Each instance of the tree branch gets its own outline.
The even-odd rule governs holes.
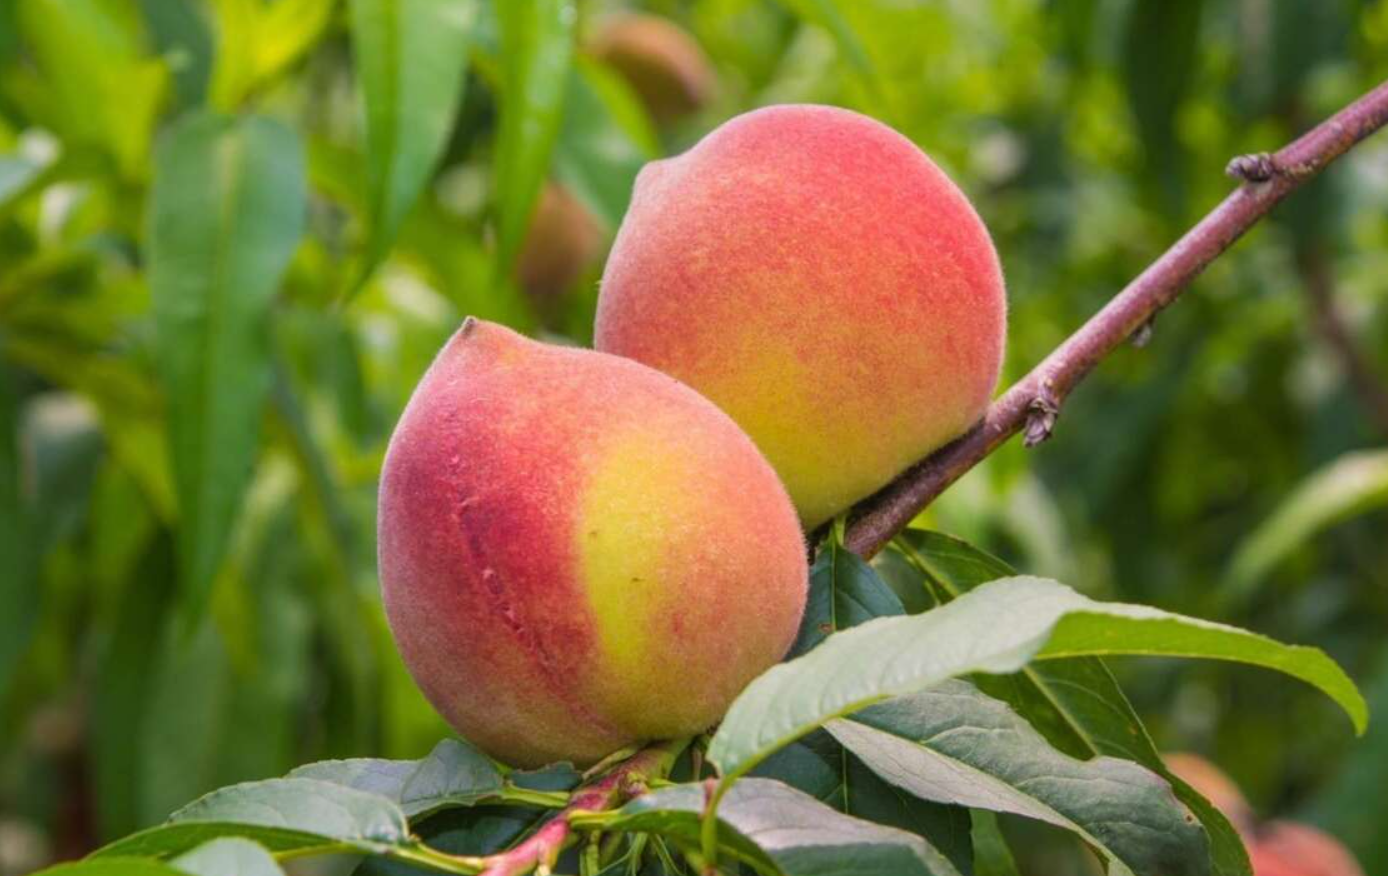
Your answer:
[[[1047,439],[1064,402],[1076,385],[1104,358],[1135,334],[1143,339],[1153,318],[1180,295],[1192,280],[1288,194],[1318,174],[1328,164],[1388,122],[1388,85],[1386,81],[1276,153],[1239,157],[1230,162],[1225,172],[1245,183],[1222,202],[1045,359],[990,406],[980,424],[960,438],[917,463],[882,490],[860,503],[851,515],[845,538],[846,547],[865,558],[875,554],[942,492],[1017,432],[1024,431],[1028,447]]]
[[[1313,327],[1337,358],[1366,415],[1371,419],[1382,434],[1388,437],[1388,388],[1375,372],[1373,365],[1358,346],[1335,301],[1334,278],[1323,249],[1313,243],[1297,249],[1296,260],[1304,291],[1313,316]]]
[[[543,874],[549,873],[561,852],[573,838],[572,819],[577,814],[608,809],[644,792],[647,779],[665,775],[688,740],[653,745],[641,750],[575,791],[566,807],[540,827],[526,839],[509,850],[485,858],[481,876],[519,876],[535,870]]]

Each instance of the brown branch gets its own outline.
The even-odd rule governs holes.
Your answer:
[[[1286,196],[1388,121],[1388,86],[1385,82],[1278,152],[1235,158],[1225,170],[1243,183],[1058,348],[989,407],[981,423],[965,435],[914,465],[881,491],[859,504],[851,516],[845,539],[847,547],[865,558],[875,554],[945,489],[1016,433],[1024,430],[1028,447],[1048,438],[1061,407],[1073,388],[1103,359],[1137,332],[1145,333],[1155,315],[1172,303],[1198,274]]]
[[[1383,434],[1388,436],[1388,390],[1371,363],[1359,348],[1335,301],[1334,279],[1323,250],[1318,246],[1311,244],[1297,248],[1296,259],[1306,297],[1312,311],[1314,328],[1324,342],[1339,360],[1342,369],[1365,412]]]
[[[608,809],[644,792],[647,780],[665,774],[686,743],[661,743],[641,750],[575,791],[566,807],[540,827],[529,837],[511,849],[485,858],[481,876],[519,876],[535,870],[543,874],[549,873],[562,851],[573,839],[572,820],[576,814]]]

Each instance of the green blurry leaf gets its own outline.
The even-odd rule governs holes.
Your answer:
[[[559,133],[563,112],[563,99],[568,84],[577,14],[571,0],[532,0],[528,2],[496,1],[495,8],[501,36],[501,109],[498,135],[493,149],[495,205],[497,225],[497,271],[507,277],[518,254]]]
[[[1225,815],[1167,768],[1145,727],[1102,659],[1095,656],[1035,662],[1013,675],[977,675],[973,680],[984,692],[1013,706],[1056,750],[1084,759],[1098,755],[1125,758],[1156,772],[1171,784],[1179,800],[1195,813],[1208,834],[1213,872],[1221,876],[1251,876],[1250,864],[1241,837]],[[925,575],[930,587],[945,601],[987,582],[1016,574],[1009,565],[963,541],[941,533],[910,529],[898,535],[892,546]]]
[[[455,740],[442,740],[425,759],[400,761],[366,758],[319,762],[298,767],[289,774],[289,778],[305,778],[331,782],[376,794],[396,802],[407,816],[413,818],[447,806],[467,806],[499,793],[503,788],[502,774],[487,757],[467,743]]]
[[[254,840],[275,853],[335,844],[365,852],[378,852],[383,846],[407,843],[409,834],[404,814],[393,803],[381,797],[328,782],[299,778],[287,778],[246,783],[217,790],[174,813],[166,824],[133,835],[106,846],[93,854],[98,859],[120,856],[164,856],[180,854],[218,837],[239,836]]]
[[[6,209],[10,204],[29,193],[41,179],[43,172],[49,165],[41,161],[18,155],[0,155],[0,212]]]
[[[162,642],[150,632],[158,630],[169,610],[170,597],[174,591],[175,568],[171,540],[160,537],[149,547],[133,574],[138,586],[130,587],[115,617],[108,620],[98,647],[97,669],[92,687],[92,721],[103,730],[90,736],[89,743],[93,765],[93,783],[98,827],[103,838],[123,835],[149,823],[140,819],[138,793],[144,708],[158,667],[155,661]]]
[[[779,0],[783,5],[805,20],[822,27],[830,33],[844,57],[863,75],[870,78],[874,75],[871,59],[862,41],[838,6],[839,0]]]
[[[215,109],[233,110],[255,89],[293,63],[318,39],[328,22],[335,0],[212,0],[219,40],[210,85],[210,100]]]
[[[1184,165],[1184,149],[1177,136],[1177,112],[1187,96],[1197,68],[1198,46],[1203,0],[1133,0],[1129,10],[1121,57],[1128,98],[1153,176],[1148,179],[1162,195],[1168,212],[1178,216],[1184,205],[1181,173]]]
[[[808,599],[799,634],[789,653],[789,657],[798,657],[816,647],[832,632],[848,628],[873,618],[902,615],[905,611],[899,598],[868,564],[855,554],[843,548],[837,537],[830,537],[811,569]]]
[[[1308,476],[1236,549],[1220,594],[1226,601],[1241,602],[1250,597],[1269,572],[1319,532],[1335,524],[1377,508],[1388,506],[1388,450],[1350,452]]]
[[[748,778],[731,787],[718,810],[718,840],[721,851],[764,872],[800,876],[851,872],[857,876],[910,876],[958,876],[958,870],[939,852],[913,834],[843,815],[811,797],[774,780]],[[674,786],[635,799],[610,818],[603,817],[604,829],[658,833],[691,850],[699,849],[700,818],[706,806],[704,785],[700,783]]]
[[[192,876],[282,876],[283,871],[270,853],[262,846],[249,840],[233,837],[224,837],[207,842],[175,858],[171,863],[181,871]]]
[[[1289,646],[1231,627],[1184,617],[1144,606],[1097,603],[1055,582],[1037,578],[1019,577],[987,583],[939,608],[916,616],[877,619],[834,635],[808,655],[774,667],[752,682],[732,705],[708,749],[709,758],[729,781],[774,751],[828,721],[889,698],[924,690],[952,677],[974,672],[1013,673],[1034,659],[1128,653],[1216,658],[1273,668],[1315,685],[1342,706],[1361,732],[1368,719],[1363,699],[1340,667],[1316,649]]]
[[[462,95],[470,32],[474,29],[478,11],[476,0],[351,0],[354,57],[365,104],[366,133],[371,231],[362,278],[384,257],[409,210],[434,169],[447,142]]]
[[[214,575],[219,567],[258,451],[260,418],[271,375],[266,322],[272,298],[303,228],[306,196],[301,149],[296,136],[278,123],[258,118],[237,119],[205,114],[182,121],[160,146],[152,199],[149,248],[150,280],[160,365],[168,396],[170,442],[182,524],[179,532],[181,600],[186,621],[200,614]]]
[[[145,57],[138,19],[123,0],[18,0],[19,24],[26,45],[33,51],[41,75],[36,79],[19,74],[9,83],[29,110],[75,142],[108,150],[125,176],[139,179],[147,170],[150,139],[167,83],[167,72],[160,61]]]
[[[659,156],[659,143],[645,111],[626,82],[613,72],[590,60],[577,58],[568,85],[563,121],[554,155],[555,172],[564,185],[611,230],[618,227],[627,209],[636,177],[643,165]]]
[[[1030,726],[1003,703],[962,682],[950,682],[931,690],[874,706],[828,725],[829,732],[885,781],[927,800],[1022,815],[1073,831],[1111,860],[1120,862],[1138,876],[1172,876],[1209,873],[1209,856],[1205,834],[1159,776],[1130,761],[1109,757],[1078,760],[1055,750]]]
[[[31,528],[31,517],[23,483],[24,474],[19,449],[19,405],[9,371],[0,364],[0,568],[6,572],[0,576],[0,615],[5,618],[5,635],[0,638],[0,704],[5,701],[12,674],[29,643],[39,606],[39,591],[35,577],[37,565]]]
[[[140,0],[140,5],[146,24],[157,50],[166,60],[172,75],[177,104],[181,107],[192,107],[204,102],[212,70],[214,50],[212,33],[200,5],[162,0]]]
[[[1383,830],[1383,822],[1378,805],[1366,805],[1366,801],[1374,800],[1388,781],[1388,722],[1380,717],[1388,714],[1388,651],[1381,651],[1366,687],[1372,713],[1380,718],[1373,723],[1363,739],[1340,762],[1324,787],[1302,813],[1308,821],[1329,831],[1348,845],[1367,874],[1388,872],[1388,833]]]
[[[139,794],[137,814],[141,824],[157,823],[172,810],[217,784],[217,757],[229,738],[222,731],[227,725],[227,703],[231,695],[232,678],[227,650],[214,618],[208,616],[191,633],[170,622],[160,633],[160,646],[152,662],[150,683],[139,733],[135,740],[140,747],[136,783]]]

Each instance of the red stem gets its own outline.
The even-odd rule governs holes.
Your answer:
[[[1388,122],[1388,85],[1386,81],[1276,153],[1240,157],[1231,162],[1226,172],[1245,181],[1059,347],[990,406],[978,427],[922,460],[853,511],[844,539],[848,548],[863,557],[873,556],[943,491],[1017,432],[1025,430],[1028,447],[1046,439],[1067,396],[1095,365],[1150,322],[1156,314],[1174,301],[1195,277],[1288,194],[1321,172],[1327,165]]]
[[[619,764],[596,780],[578,789],[572,796],[567,806],[529,837],[509,850],[488,857],[481,876],[520,876],[538,867],[551,868],[572,837],[571,817],[576,813],[600,811],[620,804],[641,792],[647,779],[662,772],[680,750],[667,743],[646,748]]]

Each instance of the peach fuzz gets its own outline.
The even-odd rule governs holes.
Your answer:
[[[495,325],[470,319],[445,346],[416,389],[392,437],[384,465],[379,498],[379,566],[387,616],[405,662],[428,699],[463,736],[503,762],[527,767],[565,759],[585,766],[630,743],[695,733],[715,723],[746,683],[781,658],[795,637],[807,594],[806,551],[794,510],[775,474],[747,436],[712,404],[676,381],[637,363],[597,352],[542,344]]]
[[[597,348],[645,363],[684,381],[726,411],[752,436],[784,481],[806,527],[817,526],[884,485],[913,462],[966,431],[980,419],[998,379],[1004,346],[1006,308],[1002,272],[988,232],[963,193],[920,149],[892,129],[863,115],[825,106],[782,105],[746,113],[717,128],[683,155],[650,164],[641,173],[602,279],[595,334]]]

